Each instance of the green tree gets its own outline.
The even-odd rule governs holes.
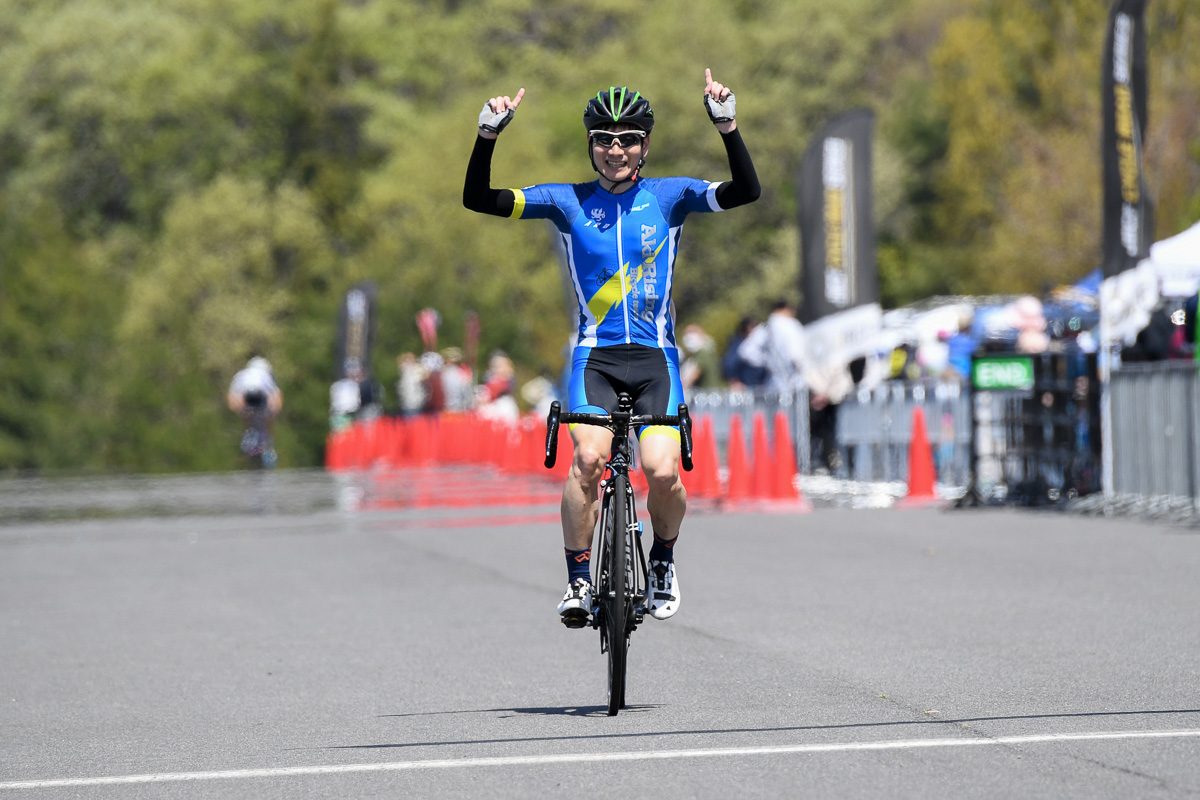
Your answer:
[[[310,196],[287,183],[272,190],[262,181],[224,177],[199,193],[180,196],[165,217],[162,238],[149,254],[144,268],[132,281],[129,300],[119,330],[119,343],[130,356],[124,365],[128,375],[120,409],[134,431],[147,436],[127,435],[123,444],[132,461],[173,470],[190,460],[207,469],[233,465],[236,453],[230,436],[214,440],[202,431],[236,431],[237,424],[224,408],[225,391],[232,376],[252,354],[269,357],[284,392],[304,379],[321,354],[299,350],[292,331],[300,307],[297,298],[326,290],[333,268],[332,254]],[[290,436],[280,420],[280,453],[282,461],[308,463],[321,442],[313,441],[314,415],[323,420],[324,407],[293,406],[289,400],[286,418],[302,436]],[[161,435],[162,429],[178,425],[184,436]]]
[[[680,322],[701,321],[718,339],[777,295],[800,297],[795,182],[799,160],[812,133],[851,105],[871,107],[879,120],[874,155],[879,268],[885,306],[941,293],[1022,291],[1076,278],[1097,263],[1099,246],[1099,71],[1107,8],[1087,0],[848,0],[842,3],[695,0],[692,5],[588,0],[284,0],[8,0],[0,3],[0,347],[0,468],[218,469],[233,466],[238,425],[221,402],[229,377],[254,350],[274,361],[288,400],[278,434],[285,464],[320,463],[338,302],[350,284],[369,278],[380,286],[375,375],[390,387],[395,353],[420,347],[412,316],[427,305],[444,314],[443,344],[460,344],[463,313],[480,313],[484,352],[501,347],[515,357],[523,375],[557,372],[572,322],[554,237],[546,226],[480,217],[460,207],[463,174],[484,98],[526,87],[526,102],[495,153],[493,185],[592,180],[580,117],[583,100],[602,86],[631,83],[652,99],[659,117],[646,174],[725,178],[725,153],[699,102],[704,67],[737,91],[739,120],[765,190],[759,202],[723,217],[694,216],[683,239],[675,297]],[[1147,5],[1151,95],[1145,161],[1160,237],[1200,219],[1200,98],[1200,31],[1192,0],[1155,0]]]

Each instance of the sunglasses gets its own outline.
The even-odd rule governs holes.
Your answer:
[[[589,137],[593,144],[605,148],[610,148],[615,141],[623,149],[628,149],[642,143],[647,134],[641,131],[629,131],[617,133],[599,130],[588,131]]]

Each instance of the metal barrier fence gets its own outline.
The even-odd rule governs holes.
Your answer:
[[[727,452],[731,418],[738,416],[741,420],[742,428],[746,435],[751,434],[754,414],[762,413],[769,424],[779,410],[786,413],[796,452],[798,470],[802,476],[809,474],[811,470],[807,391],[803,389],[795,393],[751,392],[722,389],[694,393],[688,400],[692,415],[708,415],[712,419],[714,432],[722,464],[727,464]]]
[[[859,481],[904,482],[908,480],[908,451],[913,438],[914,413],[920,407],[924,416],[927,438],[933,450],[937,481],[947,487],[962,487],[966,485],[970,468],[971,423],[970,394],[957,382],[917,382],[888,381],[871,390],[860,391],[843,402],[838,414],[838,442],[845,455],[848,478]]]
[[[1120,509],[1140,512],[1194,515],[1200,512],[1200,475],[1197,468],[1200,463],[1200,391],[1196,365],[1186,362],[1152,362],[1125,365],[1111,373],[1109,385],[1111,409],[1111,497],[1105,498]]]
[[[905,482],[908,478],[908,452],[913,433],[914,408],[922,408],[926,422],[926,433],[933,450],[938,482],[945,487],[960,488],[966,485],[970,470],[971,421],[970,393],[957,383],[939,382],[919,383],[888,381],[871,390],[864,390],[847,397],[837,411],[836,436],[841,465],[835,468],[833,477],[864,482]],[[785,411],[794,440],[799,474],[809,476],[815,471],[812,453],[807,391],[784,395],[717,390],[695,393],[688,402],[693,413],[712,417],[715,437],[724,463],[732,417],[741,417],[743,430],[749,433],[755,413],[762,413],[769,422],[779,410]]]
[[[1094,359],[1081,366],[1068,361],[1049,359],[1037,364],[1036,388],[1023,391],[972,391],[968,386],[948,382],[916,383],[892,381],[847,397],[838,410],[837,436],[844,463],[833,477],[862,482],[905,482],[908,478],[908,450],[912,439],[914,408],[922,408],[942,492],[952,494],[961,489],[984,502],[1030,502],[1019,494],[1033,484],[1048,490],[1042,501],[1055,502],[1079,498],[1082,510],[1112,510],[1200,521],[1200,379],[1196,365],[1184,362],[1129,363],[1111,372],[1107,388],[1109,417],[1106,441],[1101,443]],[[779,409],[787,413],[801,476],[813,475],[807,392],[779,395],[720,390],[696,393],[689,401],[694,414],[710,414],[723,464],[726,458],[730,419],[739,415],[747,435],[758,411],[770,421]],[[1102,492],[1100,447],[1103,443],[1111,468],[1111,487]]]

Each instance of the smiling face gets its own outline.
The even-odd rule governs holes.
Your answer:
[[[599,139],[593,132],[589,132],[589,139],[593,161],[600,175],[601,187],[610,192],[618,185],[624,185],[634,177],[648,151],[648,137],[613,137],[607,145]],[[618,134],[631,132],[640,133],[639,129],[627,124],[605,126],[604,131]],[[624,145],[620,139],[626,139]]]

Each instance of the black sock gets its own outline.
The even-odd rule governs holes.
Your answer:
[[[568,569],[568,577],[569,583],[574,582],[576,579],[581,578],[590,582],[590,563],[591,547],[581,550],[572,550],[564,548]]]
[[[669,563],[673,563],[673,548],[677,540],[677,536],[669,541],[665,541],[655,535],[648,559],[652,561],[657,561]]]

